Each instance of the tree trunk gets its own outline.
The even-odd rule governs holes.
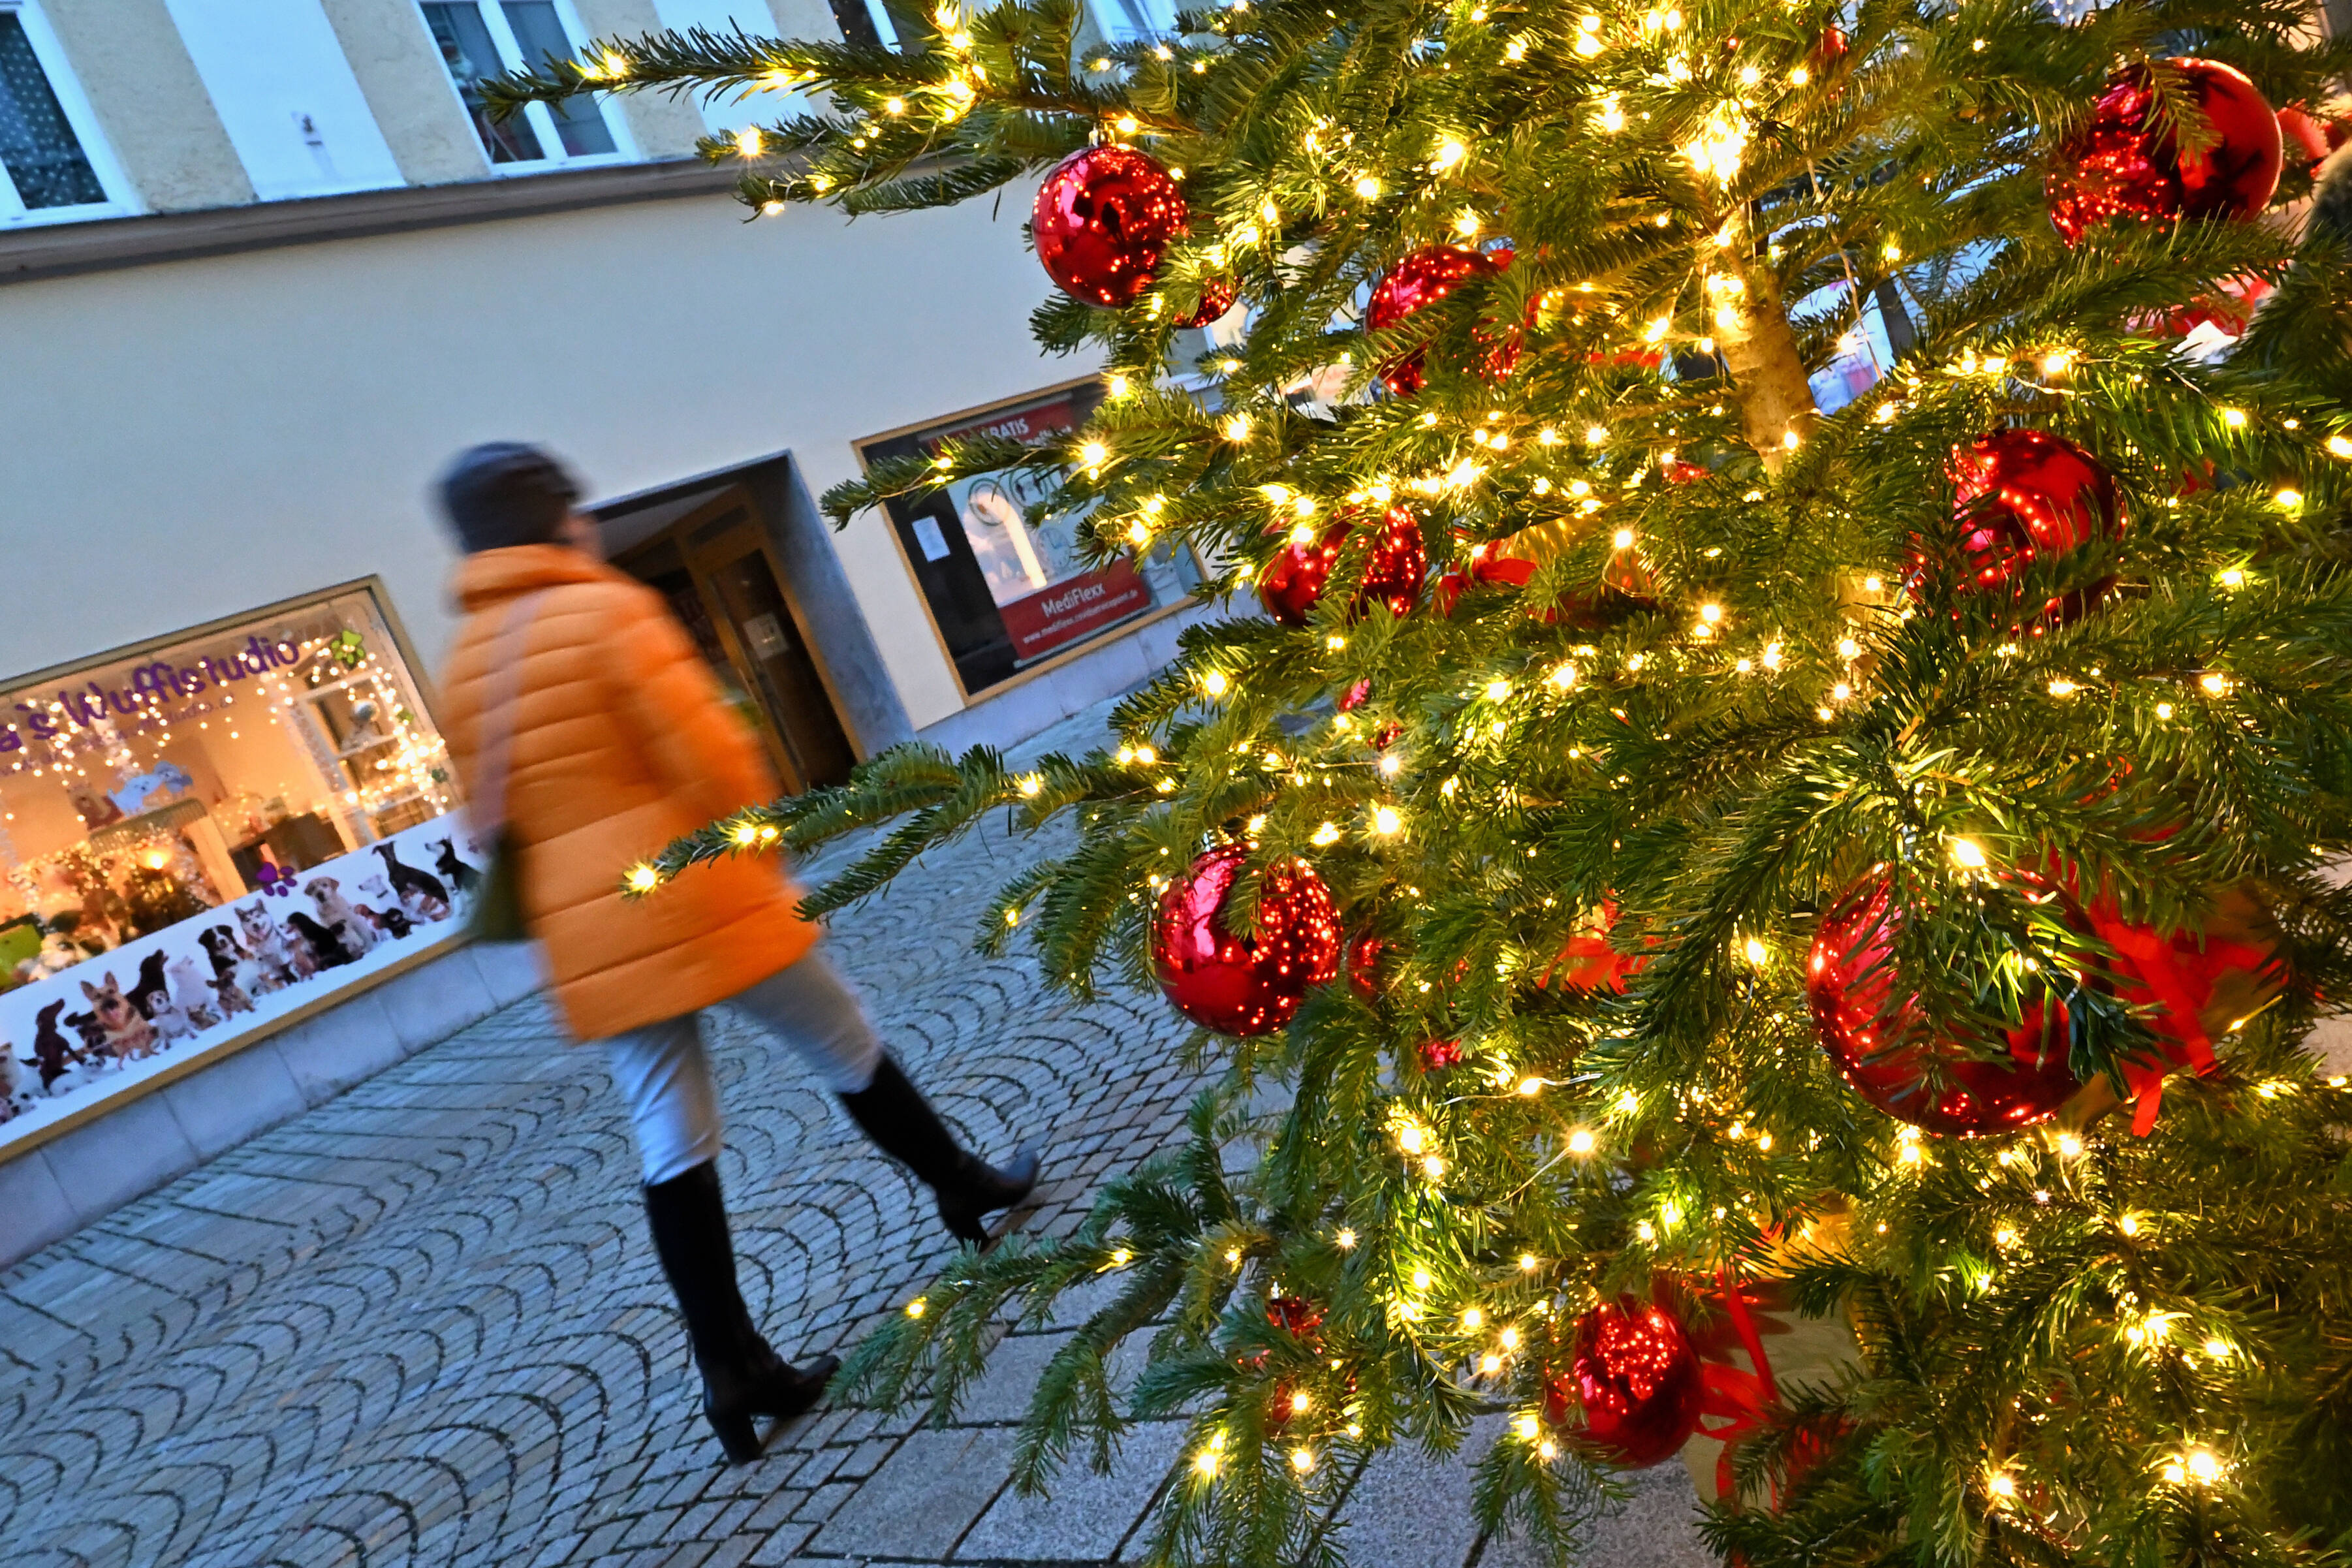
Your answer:
[[[1753,256],[1743,219],[1735,221],[1739,237],[1725,251],[1726,278],[1739,279],[1739,289],[1718,291],[1711,302],[1717,310],[1713,331],[1732,378],[1745,437],[1757,450],[1768,472],[1779,474],[1790,449],[1788,437],[1806,437],[1818,416],[1803,364],[1783,308],[1777,278],[1760,258]]]

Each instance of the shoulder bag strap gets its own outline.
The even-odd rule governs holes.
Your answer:
[[[491,664],[485,679],[485,699],[478,722],[483,726],[475,788],[467,807],[468,828],[478,842],[488,843],[504,826],[508,770],[521,679],[525,637],[545,589],[519,597],[509,608],[493,648]]]

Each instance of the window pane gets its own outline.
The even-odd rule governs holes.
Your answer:
[[[1122,41],[1174,32],[1174,7],[1165,0],[1098,0],[1093,8],[1094,18],[1107,37]]]
[[[524,117],[519,114],[500,124],[492,123],[479,88],[480,79],[499,72],[503,66],[475,0],[425,0],[421,9],[488,156],[494,164],[542,160],[546,156],[537,135]]]
[[[578,53],[562,26],[551,0],[504,0],[503,11],[529,68],[538,68],[548,57],[569,59]],[[615,153],[617,146],[593,99],[574,99],[549,105],[567,154],[574,157]]]
[[[0,11],[0,159],[28,210],[103,203],[107,198],[58,101],[18,16]]]

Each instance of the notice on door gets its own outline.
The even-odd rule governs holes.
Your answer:
[[[998,609],[1021,660],[1034,659],[1150,607],[1151,591],[1129,560],[1120,560],[1107,567],[1069,576],[1043,590],[1001,605]]]
[[[767,613],[751,617],[742,623],[742,631],[751,652],[755,658],[769,658],[783,656],[789,645],[776,613]]]

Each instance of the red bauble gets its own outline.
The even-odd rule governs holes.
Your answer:
[[[1268,1302],[1266,1316],[1269,1323],[1286,1331],[1310,1351],[1318,1348],[1321,1342],[1320,1328],[1326,1315],[1320,1304],[1303,1295],[1276,1296]]]
[[[2170,131],[2158,126],[2145,68],[2133,67],[2116,74],[2096,103],[2089,121],[2060,148],[2045,185],[2052,222],[2071,247],[2085,233],[2118,216],[2146,222],[2179,216],[2247,218],[2261,213],[2275,192],[2284,158],[2278,118],[2248,77],[2226,64],[2182,58],[2168,62],[2181,72],[2217,142],[2200,151],[2183,151]]]
[[[1958,592],[2000,593],[2036,562],[2061,557],[2096,539],[2119,539],[2126,526],[2113,477],[2095,458],[2066,440],[2040,430],[2012,427],[1990,432],[1952,455],[1956,494],[1955,519],[1967,564]],[[2049,598],[2038,613],[2045,620],[2063,624],[2105,593],[2112,578]],[[1915,601],[1925,602],[1931,551],[1915,539],[1906,586]]]
[[[1712,470],[1703,465],[1678,460],[1663,465],[1664,477],[1668,483],[1678,486],[1691,484],[1712,477]]]
[[[1187,206],[1180,189],[1159,163],[1129,147],[1108,144],[1082,150],[1064,161],[1045,178],[1033,207],[1032,234],[1038,258],[1054,281],[1072,296],[1098,306],[1123,307],[1146,289],[1170,241],[1186,229]]]
[[[1409,615],[1417,603],[1427,568],[1426,552],[1419,522],[1406,508],[1391,507],[1386,514],[1371,548],[1366,571],[1355,605],[1359,614],[1373,603],[1384,604],[1396,617]]]
[[[1370,549],[1367,569],[1351,613],[1361,614],[1371,603],[1383,603],[1399,617],[1410,613],[1417,600],[1426,568],[1426,554],[1418,521],[1403,507],[1390,508]],[[1313,543],[1286,543],[1259,577],[1259,597],[1271,616],[1289,626],[1305,626],[1313,605],[1320,598],[1352,525],[1344,521],[1336,523]]]
[[[1367,310],[1367,326],[1373,331],[1388,330],[1423,308],[1443,299],[1469,279],[1497,274],[1510,267],[1514,252],[1504,247],[1486,252],[1456,246],[1432,246],[1409,253],[1375,285]],[[1402,397],[1416,395],[1425,384],[1424,350],[1417,349],[1381,370],[1380,377],[1391,393]],[[1496,381],[1508,374],[1515,364],[1519,348],[1516,339],[1497,346],[1488,357],[1485,373]]]
[[[1326,885],[1303,861],[1267,868],[1261,878],[1257,936],[1230,934],[1221,918],[1226,896],[1249,852],[1242,846],[1224,846],[1205,853],[1160,893],[1150,946],[1159,984],[1178,1010],[1202,1026],[1234,1036],[1256,1036],[1282,1028],[1295,1016],[1309,987],[1336,978],[1342,939],[1337,908]]]
[[[1577,1321],[1570,1370],[1549,1382],[1544,1414],[1554,1425],[1566,1425],[1573,1406],[1581,1408],[1583,1421],[1574,1434],[1625,1468],[1645,1468],[1676,1454],[1698,1428],[1705,1378],[1698,1354],[1681,1321],[1662,1304],[1644,1304],[1628,1294],[1587,1311]]]
[[[1422,1043],[1419,1051],[1423,1070],[1433,1072],[1444,1070],[1459,1065],[1464,1058],[1464,1048],[1459,1040],[1433,1038]]]
[[[2318,166],[2352,135],[2352,120],[2335,118],[2323,121],[2300,106],[2291,105],[2279,110],[2277,115],[2286,153],[2303,159],[2315,175]]]
[[[1808,958],[1808,999],[1823,1048],[1856,1092],[1885,1113],[1935,1134],[1961,1137],[2004,1133],[2047,1120],[2082,1086],[2067,1066],[2070,1019],[2062,1002],[2031,1004],[2018,1026],[1992,1042],[1966,1039],[1925,1017],[1894,968],[1894,942],[1903,916],[1887,879],[1875,872],[1851,889],[1822,921]],[[2009,1060],[1990,1059],[2003,1049]]]
[[[1217,278],[1202,281],[1200,306],[1192,314],[1175,322],[1179,328],[1200,328],[1218,320],[1230,310],[1237,297],[1237,287],[1230,279]]]
[[[1260,574],[1257,588],[1262,604],[1272,617],[1288,626],[1305,626],[1313,605],[1319,600],[1349,528],[1339,522],[1313,542],[1287,542]]]

